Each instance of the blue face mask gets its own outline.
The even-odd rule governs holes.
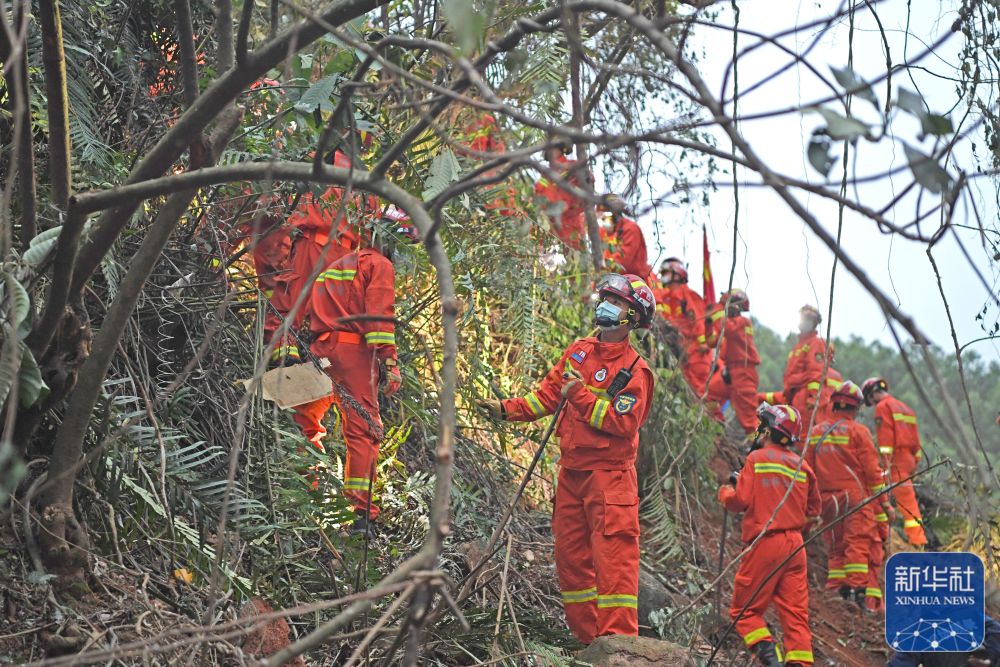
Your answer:
[[[621,326],[622,316],[623,312],[621,308],[605,300],[600,303],[597,307],[595,313],[594,323],[603,329],[612,329]]]

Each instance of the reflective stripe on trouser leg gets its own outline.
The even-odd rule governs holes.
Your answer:
[[[871,549],[871,541],[875,538],[877,530],[873,507],[871,503],[863,506],[844,520],[843,538],[844,542],[844,560],[845,584],[855,589],[867,587],[868,579],[868,568]],[[847,508],[853,508],[861,500],[859,492],[855,492],[847,496]]]
[[[776,535],[764,535],[743,559],[734,578],[733,596],[729,612],[731,620],[735,621],[735,628],[743,639],[745,644],[749,647],[763,640],[771,638],[771,634],[764,619],[764,614],[769,606],[781,577],[781,571],[768,579],[770,573],[788,553],[776,556],[772,544],[775,540]]]
[[[845,556],[844,521],[833,523],[840,515],[844,507],[845,499],[842,494],[834,493],[822,493],[822,516],[825,523],[832,524],[830,528],[823,533],[827,549],[828,567],[828,576],[825,588],[835,590],[845,585],[846,575],[844,568]]]
[[[801,533],[795,532],[786,532],[775,535],[773,542],[768,546],[779,563],[795,551],[795,554],[775,577],[778,581],[773,598],[782,632],[785,651],[784,659],[786,663],[797,662],[807,664],[813,664],[812,639],[809,623],[807,557],[804,549],[795,550],[803,544]]]
[[[596,507],[596,511],[588,511],[591,533],[592,557],[596,573],[597,589],[597,635],[638,635],[637,597],[638,593],[639,557],[638,485],[635,469],[621,471],[592,471],[588,500]]]
[[[344,496],[352,502],[355,511],[362,512],[368,511],[370,518],[377,518],[379,509],[369,497],[368,489],[376,484],[373,472],[377,467],[380,443],[373,435],[367,422],[354,408],[338,398],[337,402],[340,413],[341,430],[347,451],[344,468]],[[332,345],[316,354],[330,358],[331,364],[326,370],[334,381],[341,385],[363,408],[377,425],[381,426],[376,394],[377,366],[371,352],[365,346],[351,345]]]
[[[911,476],[916,468],[916,461],[911,452],[897,448],[891,471],[892,482],[899,484],[893,488],[892,492],[897,504],[903,522],[904,530],[910,543],[916,545],[923,545],[927,543],[926,536],[922,527],[922,518],[912,481],[898,482]]]
[[[584,643],[591,643],[596,635],[597,600],[596,577],[590,551],[590,531],[584,507],[584,494],[588,473],[563,469],[559,471],[552,521],[555,562],[560,588],[562,592],[567,624],[577,639]]]

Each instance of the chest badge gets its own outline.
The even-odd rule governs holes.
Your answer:
[[[601,368],[595,372],[594,376],[595,382],[602,382],[606,379],[607,375],[607,368]]]
[[[579,363],[583,363],[586,357],[587,353],[582,350],[578,350],[571,354],[571,359]]]
[[[631,394],[624,393],[617,396],[613,407],[618,414],[626,414],[632,409],[637,402],[637,398]]]

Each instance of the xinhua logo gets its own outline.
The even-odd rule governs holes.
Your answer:
[[[890,556],[885,568],[886,610],[886,640],[890,647],[899,652],[966,652],[975,650],[983,643],[985,634],[985,575],[983,561],[974,554],[963,552],[901,553]]]

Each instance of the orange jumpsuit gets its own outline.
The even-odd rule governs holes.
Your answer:
[[[595,637],[610,634],[638,635],[637,607],[639,552],[638,486],[635,468],[640,427],[648,416],[654,385],[653,375],[627,339],[618,343],[601,342],[592,336],[572,343],[534,391],[522,397],[502,401],[507,420],[530,421],[552,414],[559,402],[565,364],[569,364],[583,376],[586,387],[577,383],[570,391],[555,431],[559,438],[561,457],[552,523],[555,542],[555,560],[567,621],[572,632],[581,642],[589,644]],[[605,391],[619,370],[632,366],[632,379],[616,397],[609,397]]]
[[[868,609],[875,611],[884,610],[884,603],[881,582],[882,568],[885,561],[885,547],[889,539],[889,517],[884,507],[880,504],[875,510],[876,531],[873,533],[868,561],[869,569],[869,576],[866,591],[866,605]],[[883,481],[888,479],[886,471],[880,467],[880,471]]]
[[[616,220],[610,234],[613,240],[607,244],[611,253],[611,261],[625,273],[632,274],[642,277],[646,276],[650,273],[651,269],[648,263],[646,242],[640,227],[635,221],[619,216]]]
[[[327,409],[333,402],[338,404],[347,454],[344,469],[344,495],[351,500],[357,512],[369,511],[369,518],[376,518],[380,509],[370,502],[368,490],[375,482],[374,474],[380,447],[379,435],[373,428],[382,429],[378,403],[379,361],[397,358],[394,323],[390,321],[370,321],[342,322],[342,318],[361,315],[394,317],[394,268],[387,258],[371,248],[347,254],[330,264],[313,283],[309,305],[310,326],[315,338],[309,348],[316,357],[327,357],[331,363],[325,370],[359,405],[343,400],[338,393],[306,405],[294,418],[308,439],[319,446],[326,433],[321,421]]]
[[[843,376],[834,368],[828,366],[826,375],[824,379],[808,383],[804,391],[806,412],[802,413],[807,419],[812,418],[813,409],[818,401],[819,406],[813,419],[814,424],[823,421],[831,421],[833,415],[831,401],[832,394],[843,383]]]
[[[874,442],[868,428],[857,422],[848,413],[837,411],[836,420],[817,424],[810,433],[805,457],[817,475],[823,506],[823,518],[828,523],[832,522],[883,488],[883,479]],[[873,500],[824,533],[828,547],[828,588],[839,588],[844,585],[854,589],[867,589],[869,582],[869,559],[876,527],[875,514],[879,503]]]
[[[819,382],[825,363],[827,351],[826,342],[814,330],[799,335],[799,339],[788,355],[783,378],[783,388],[784,398],[800,411],[801,416],[807,417],[809,411],[806,401],[806,387],[811,383]],[[816,423],[822,421],[817,414]]]
[[[655,291],[657,311],[674,327],[683,335],[686,345],[687,358],[684,365],[684,376],[688,383],[696,394],[701,395],[705,393],[711,362],[711,352],[707,346],[704,320],[705,306],[703,298],[686,284],[674,284]]]
[[[915,472],[921,455],[921,446],[915,413],[908,405],[888,394],[875,406],[875,418],[876,432],[880,454],[891,460],[890,473],[893,484],[909,477]],[[903,519],[904,530],[910,543],[914,545],[924,545],[928,542],[922,526],[923,522],[912,481],[906,481],[895,487],[892,492]]]
[[[718,496],[724,507],[731,512],[743,512],[742,541],[748,545],[764,531],[764,535],[743,559],[735,576],[730,616],[748,648],[762,641],[774,639],[764,619],[765,612],[773,601],[784,634],[785,664],[810,664],[814,662],[809,624],[807,558],[801,532],[820,514],[821,504],[816,477],[809,465],[789,449],[770,443],[749,453],[735,487],[727,485],[720,488]],[[778,570],[773,570],[797,549],[793,557]],[[793,489],[784,499],[790,485]]]
[[[472,154],[502,154],[506,152],[506,147],[500,135],[500,129],[493,115],[482,111],[466,127],[466,134],[464,141],[470,151],[463,150],[460,146],[456,151],[461,155],[471,156],[475,159],[487,160],[491,158]],[[517,202],[517,194],[514,186],[509,182],[482,187],[484,191],[494,190],[496,196],[485,204],[486,209],[499,212],[502,216],[511,217],[517,217],[522,214]],[[489,175],[496,172],[490,171],[483,175]]]
[[[725,317],[720,356],[732,382],[726,384],[722,376],[721,368],[710,378],[707,398],[721,405],[724,401],[729,400],[741,425],[747,434],[757,429],[758,419],[756,415],[758,375],[757,367],[761,362],[755,347],[751,320],[741,315]]]
[[[579,250],[583,249],[583,240],[586,235],[584,210],[580,200],[553,182],[541,177],[534,187],[535,194],[543,200],[545,212],[554,220],[553,231],[569,247]],[[563,157],[559,157],[549,165],[555,170],[570,184],[580,188],[579,178],[568,169],[571,162]]]

